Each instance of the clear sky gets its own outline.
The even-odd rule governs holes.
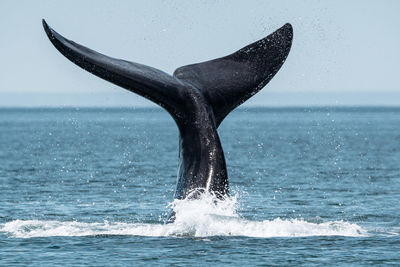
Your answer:
[[[124,90],[84,71],[67,60],[49,42],[42,28],[41,19],[45,18],[49,25],[66,37],[107,55],[149,65],[170,73],[179,66],[224,56],[250,43],[266,36],[287,22],[292,23],[294,30],[294,39],[291,53],[282,68],[267,86],[247,104],[272,106],[279,105],[400,105],[400,1],[374,0],[274,1],[128,1],[34,1],[0,0],[0,32],[1,36],[0,53],[0,106],[55,106],[59,105],[76,106],[132,106],[153,105],[148,101]]]

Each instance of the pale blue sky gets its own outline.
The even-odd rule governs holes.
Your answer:
[[[0,0],[0,31],[1,37],[0,62],[0,106],[55,106],[59,105],[76,106],[127,106],[152,105],[150,102],[87,73],[64,58],[49,42],[42,29],[41,18],[45,18],[50,26],[68,38],[107,55],[149,65],[171,73],[180,66],[224,56],[271,33],[286,22],[290,22],[295,30],[292,50],[284,66],[271,82],[247,104],[254,105],[400,105],[400,15],[400,1],[393,0],[369,1],[328,1],[281,1],[73,1],[36,1]]]

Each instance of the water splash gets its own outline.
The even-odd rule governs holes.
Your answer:
[[[357,237],[366,235],[367,231],[358,225],[342,221],[334,221],[319,223],[313,223],[297,219],[285,220],[278,218],[273,220],[251,221],[240,217],[236,211],[238,207],[237,194],[226,200],[221,200],[212,195],[206,194],[195,200],[176,200],[170,204],[176,214],[176,219],[174,223],[168,224],[131,223],[115,222],[90,223],[73,221],[14,220],[0,225],[0,231],[17,238],[47,237],[54,236],[85,236],[108,235],[161,236],[184,237],[184,236],[197,237],[222,236],[241,236],[267,238],[272,237],[296,237],[319,236],[350,236]]]

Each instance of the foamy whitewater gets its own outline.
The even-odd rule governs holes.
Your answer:
[[[296,237],[319,236],[352,236],[356,237],[365,236],[368,232],[358,225],[342,221],[331,221],[320,223],[313,223],[298,219],[284,220],[277,218],[273,220],[251,221],[241,218],[237,212],[238,202],[237,194],[226,200],[221,200],[210,194],[203,194],[199,200],[175,200],[170,205],[176,213],[176,219],[174,223],[168,224],[154,224],[114,222],[90,223],[74,221],[65,221],[14,220],[1,225],[0,231],[4,232],[13,237],[22,238],[62,236],[85,236],[108,235],[160,236],[182,237],[241,236],[265,238],[274,237]]]

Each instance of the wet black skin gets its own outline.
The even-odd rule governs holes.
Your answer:
[[[286,59],[290,50],[293,36],[291,24],[286,24],[275,32],[260,40],[245,47],[230,55],[210,61],[184,66],[177,69],[172,76],[154,68],[139,64],[106,56],[78,44],[65,38],[49,27],[43,19],[43,26],[48,37],[55,47],[66,57],[74,63],[97,76],[142,96],[156,103],[165,109],[173,118],[178,126],[180,135],[179,146],[179,171],[175,198],[183,199],[189,196],[196,197],[195,191],[209,191],[222,198],[229,194],[228,177],[224,155],[217,129],[223,120],[230,112],[264,87],[278,71]]]

